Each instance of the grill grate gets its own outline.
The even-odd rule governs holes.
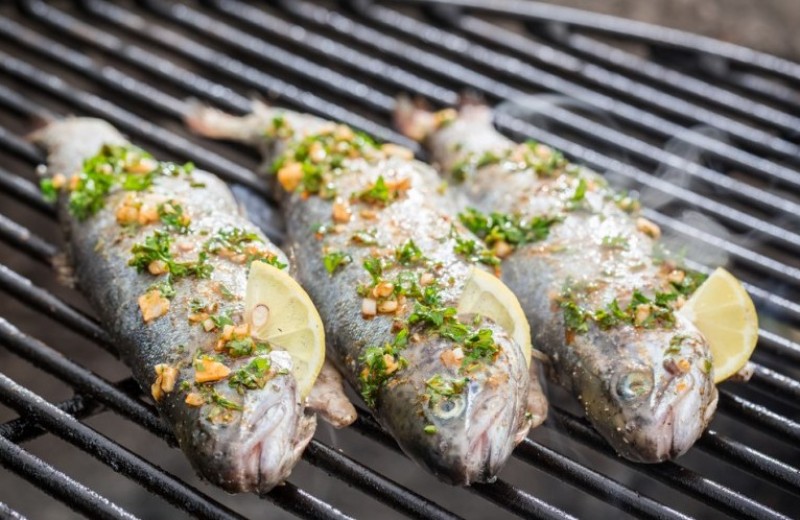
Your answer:
[[[60,247],[50,241],[53,213],[29,179],[42,154],[20,137],[34,119],[53,114],[78,113],[103,117],[151,149],[185,159],[268,196],[252,172],[256,157],[235,147],[198,142],[177,124],[188,95],[239,113],[247,109],[253,91],[290,107],[336,119],[420,151],[387,125],[396,92],[419,94],[435,105],[453,104],[467,88],[494,102],[514,100],[530,93],[554,92],[581,101],[582,110],[563,104],[539,104],[536,127],[510,111],[498,115],[497,126],[516,137],[538,139],[597,169],[609,171],[631,188],[659,194],[671,202],[645,214],[674,235],[729,254],[734,272],[743,279],[766,320],[750,385],[725,385],[721,390],[719,417],[692,452],[677,463],[643,466],[620,461],[555,388],[551,420],[519,446],[502,480],[463,491],[437,486],[399,456],[397,446],[364,411],[352,430],[370,439],[380,457],[392,457],[389,465],[359,455],[364,441],[345,431],[330,443],[314,440],[303,457],[316,470],[297,471],[293,481],[267,495],[277,507],[305,518],[346,518],[369,510],[319,483],[338,480],[404,515],[421,518],[497,515],[490,503],[521,517],[560,518],[619,510],[642,518],[672,518],[719,513],[755,518],[781,518],[794,513],[792,496],[800,494],[797,411],[800,346],[791,339],[800,320],[799,222],[797,117],[781,110],[800,101],[798,66],[769,56],[669,30],[645,30],[638,24],[507,0],[492,9],[519,8],[532,23],[529,33],[504,31],[507,18],[478,18],[451,7],[469,0],[442,2],[430,9],[403,11],[368,2],[348,2],[346,15],[320,3],[285,0],[272,9],[219,0],[182,4],[147,1],[120,6],[98,0],[52,5],[36,0],[26,0],[0,18],[0,153],[7,160],[0,170],[0,241],[14,248],[0,264],[0,289],[32,309],[36,322],[49,318],[113,354],[113,343],[70,291],[52,290],[51,269]],[[53,406],[34,391],[0,374],[0,400],[21,417],[0,425],[0,460],[4,466],[77,511],[102,518],[131,518],[131,514],[20,445],[38,438],[60,437],[193,517],[241,518],[240,505],[253,497],[230,499],[189,476],[170,473],[98,429],[108,409],[174,447],[172,436],[128,377],[115,383],[28,334],[4,317],[22,315],[5,306],[0,321],[0,345],[72,388],[76,395]],[[727,237],[686,224],[678,216],[688,208],[720,220],[737,234]],[[583,31],[648,44],[650,57],[638,57]],[[684,171],[692,184],[684,186],[648,172],[667,167]],[[675,139],[699,153],[687,158],[663,145]],[[688,67],[657,59],[672,56],[677,48]],[[704,60],[727,65],[693,70],[690,64]],[[696,128],[698,124],[715,128],[726,137]],[[26,257],[46,266],[44,270],[26,265]],[[347,456],[330,445],[351,446]],[[583,491],[579,501],[570,486]]]

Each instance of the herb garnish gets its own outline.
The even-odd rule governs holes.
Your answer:
[[[191,220],[184,212],[183,207],[175,201],[170,201],[158,205],[157,209],[159,217],[166,228],[184,234],[188,233]]]
[[[150,236],[146,237],[144,242],[135,244],[132,248],[133,257],[129,260],[128,265],[136,268],[139,273],[147,270],[165,273],[169,275],[165,283],[171,284],[174,280],[187,276],[195,276],[199,278],[208,278],[213,270],[213,266],[207,263],[207,254],[203,251],[199,253],[197,261],[193,262],[176,262],[170,250],[171,242],[171,235],[157,229]],[[158,262],[157,270],[150,266]]]
[[[413,240],[409,239],[395,250],[395,258],[398,263],[402,265],[408,265],[412,263],[420,262],[425,260],[425,257],[422,252]]]
[[[264,387],[266,383],[271,377],[270,371],[271,365],[270,359],[265,357],[257,357],[252,360],[244,367],[232,373],[228,382],[229,386],[235,389],[242,396],[247,390],[260,389]]]
[[[399,354],[406,347],[408,340],[408,329],[403,328],[395,337],[392,343],[386,343],[383,347],[371,346],[366,347],[358,360],[364,365],[359,376],[361,384],[361,394],[368,406],[374,407],[377,393],[382,385],[394,372],[407,366],[409,362]]]
[[[468,261],[473,263],[478,262],[495,267],[501,263],[501,259],[494,254],[491,250],[481,245],[474,239],[465,239],[460,236],[455,236],[456,243],[453,248],[455,253],[464,256]]]
[[[518,215],[513,215],[496,212],[486,214],[472,208],[470,208],[458,215],[460,220],[467,228],[484,241],[490,247],[494,244],[501,241],[514,246],[539,241],[547,238],[551,225],[560,222],[564,219],[558,216],[539,216],[531,218],[524,218]]]
[[[609,235],[604,236],[601,241],[601,246],[608,249],[627,250],[629,247],[629,242],[628,238],[621,234],[613,236]]]
[[[333,251],[323,255],[323,264],[326,270],[330,275],[334,274],[336,270],[343,266],[352,262],[352,258],[348,253],[339,251]]]

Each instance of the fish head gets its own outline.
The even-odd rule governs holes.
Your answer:
[[[409,365],[380,392],[377,413],[382,423],[393,435],[407,455],[446,482],[456,485],[468,485],[474,482],[491,482],[507,460],[516,444],[526,433],[530,423],[526,416],[526,406],[529,384],[526,361],[519,346],[498,326],[486,322],[483,327],[492,329],[495,343],[501,348],[495,360],[473,364],[467,371],[461,365],[448,367],[442,361],[455,346],[450,340],[436,338],[410,345],[404,353]],[[438,381],[452,387],[452,392],[438,393],[431,388],[431,382]]]
[[[273,351],[268,354],[273,375],[262,388],[247,389],[241,397],[224,381],[217,384],[213,389],[221,398],[234,403],[241,403],[240,409],[227,408],[222,400],[208,402],[194,411],[197,416],[192,426],[175,432],[179,442],[203,477],[231,493],[250,492],[265,494],[288,477],[314,433],[316,424],[315,417],[304,412],[296,382],[291,373],[292,359],[286,352]],[[234,371],[245,366],[250,359],[232,367]],[[176,406],[188,407],[182,401]]]
[[[614,348],[618,354],[605,369],[588,378],[580,396],[589,418],[595,426],[622,456],[637,462],[654,463],[674,458],[686,452],[700,436],[712,418],[716,407],[718,396],[713,380],[706,340],[689,321],[676,314],[676,327],[668,330],[622,330],[617,334],[606,334],[607,341],[615,342]]]

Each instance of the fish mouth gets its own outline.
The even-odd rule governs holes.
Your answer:
[[[485,482],[490,483],[496,480],[496,476],[514,446],[514,429],[510,427],[511,419],[508,412],[508,406],[504,400],[504,405],[484,423],[471,428],[468,435],[467,450],[464,455],[463,472],[463,485],[468,485],[474,482]],[[496,401],[502,400],[502,396],[495,396],[483,406],[488,406]],[[509,422],[509,427],[503,426],[504,422]]]

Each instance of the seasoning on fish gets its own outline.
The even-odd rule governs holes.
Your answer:
[[[59,216],[68,237],[68,252],[79,286],[93,306],[140,385],[151,396],[193,465],[202,476],[229,492],[267,492],[287,477],[315,430],[315,417],[306,410],[304,399],[291,372],[294,360],[277,346],[254,339],[243,321],[243,301],[248,282],[248,263],[265,263],[286,268],[287,257],[242,216],[229,190],[219,178],[191,166],[162,162],[131,144],[109,124],[95,119],[76,118],[53,122],[35,134],[34,139],[48,151],[48,171],[54,173],[43,180],[43,186],[58,203]],[[223,349],[215,348],[223,340]]]
[[[443,125],[440,118],[401,99],[396,116],[401,130],[425,143],[460,203],[459,219],[502,259],[502,277],[520,300],[532,327],[534,344],[549,357],[548,374],[577,397],[593,425],[623,457],[640,462],[657,462],[679,456],[692,446],[713,417],[718,396],[710,369],[708,342],[693,324],[676,312],[705,277],[652,255],[661,231],[657,225],[637,215],[638,203],[627,195],[614,192],[600,175],[571,163],[558,152],[540,143],[515,143],[498,133],[491,124],[491,112],[484,106],[466,106]]]
[[[310,116],[258,105],[252,114],[240,118],[199,106],[188,115],[187,122],[197,132],[208,136],[242,141],[259,147],[271,165],[268,180],[282,206],[296,271],[323,316],[329,342],[329,354],[378,419],[411,458],[447,482],[464,485],[492,480],[533,422],[544,420],[542,389],[528,379],[525,353],[503,328],[486,316],[457,314],[458,301],[472,269],[471,261],[455,251],[457,236],[472,241],[475,237],[439,207],[445,202],[435,191],[439,182],[433,169],[413,160],[411,152],[395,145],[379,145],[367,136],[349,128]],[[529,389],[537,396],[538,413],[525,416]],[[459,351],[458,362],[446,353]]]

